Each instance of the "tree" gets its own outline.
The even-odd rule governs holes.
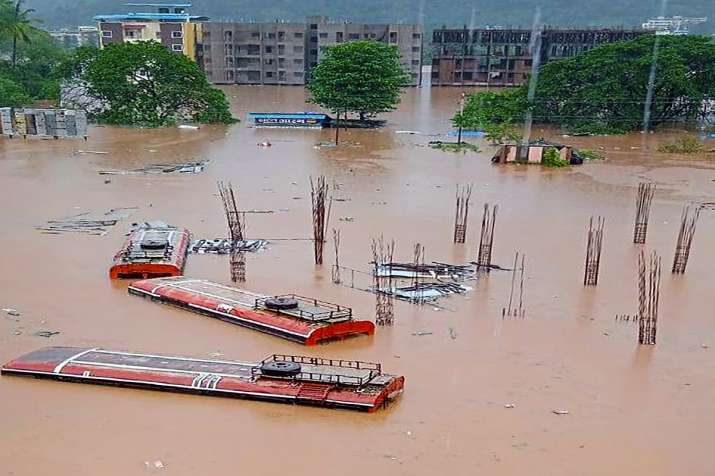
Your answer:
[[[11,0],[0,0],[0,35],[11,37],[12,45],[11,64],[14,69],[17,65],[18,40],[28,44],[31,40],[31,33],[36,30],[32,25],[33,21],[29,16],[36,11],[33,9],[23,9],[23,0],[16,0],[14,4]]]
[[[493,92],[487,91],[471,94],[467,99],[462,111],[455,114],[452,121],[455,126],[475,130],[483,130],[491,125],[504,123],[509,124],[519,122],[523,119],[526,103],[526,99],[520,89],[509,89],[502,92]]]
[[[181,120],[228,123],[233,122],[225,96],[221,91],[213,88],[197,65],[185,56],[173,53],[157,42],[147,42],[112,44],[101,50],[79,48],[70,60],[62,64],[59,68],[69,85],[80,85],[84,94],[96,100],[102,106],[90,112],[98,119],[107,123],[156,127],[171,124]]]
[[[644,125],[644,114],[655,50],[655,75],[652,82],[652,97],[649,127],[672,121],[692,122],[700,117],[704,101],[715,98],[715,45],[707,37],[691,36],[665,36],[645,35],[633,40],[603,45],[568,59],[548,63],[541,67],[533,101],[527,99],[527,85],[500,93],[483,92],[471,95],[464,112],[465,118],[458,118],[463,123],[483,125],[485,121],[500,123],[519,122],[530,109],[535,122],[559,124],[574,132],[617,133],[642,129]]]
[[[0,105],[3,107],[20,107],[31,103],[31,99],[20,85],[7,78],[0,77]]]
[[[311,96],[311,101],[324,107],[336,114],[357,113],[361,121],[380,113],[394,110],[399,102],[402,89],[409,84],[410,76],[402,69],[398,47],[375,41],[367,40],[344,43],[328,47],[324,56],[312,72],[312,78],[308,85]]]

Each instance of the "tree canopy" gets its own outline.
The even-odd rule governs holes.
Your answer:
[[[112,44],[101,50],[89,48],[78,48],[72,57],[62,65],[60,69],[69,87],[80,84],[83,94],[94,99],[101,107],[89,111],[98,120],[113,124],[137,125],[154,127],[173,124],[179,121],[192,120],[207,123],[228,123],[233,122],[228,103],[223,92],[212,87],[205,75],[196,64],[184,55],[173,53],[157,42],[147,42]]]
[[[457,113],[452,121],[463,127],[483,128],[489,123],[509,123],[520,122],[527,111],[531,110],[535,121],[560,124],[573,131],[604,132],[621,132],[643,129],[649,85],[653,87],[649,126],[654,127],[670,121],[693,121],[699,118],[704,100],[715,98],[715,45],[708,38],[697,36],[663,36],[647,35],[628,41],[606,44],[571,58],[548,63],[540,68],[538,79],[533,100],[528,101],[528,85],[500,93],[482,92],[471,95],[462,113]],[[650,80],[655,55],[654,77]]]
[[[53,68],[64,56],[64,52],[47,33],[33,26],[34,20],[30,17],[32,10],[24,9],[21,1],[0,0],[0,79],[4,83],[0,90],[0,106],[26,106],[38,100],[57,100],[59,92],[59,82],[53,74]]]
[[[340,44],[328,47],[323,58],[312,71],[312,77],[308,85],[311,96],[311,101],[324,107],[335,113],[357,113],[362,119],[395,109],[400,100],[401,90],[409,84],[410,77],[401,67],[399,50],[394,46],[371,40],[365,40]]]

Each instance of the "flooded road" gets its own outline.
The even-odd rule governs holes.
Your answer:
[[[158,472],[176,475],[260,474],[431,475],[439,473],[505,475],[711,475],[709,452],[715,433],[715,314],[713,310],[715,211],[702,212],[686,274],[675,278],[670,269],[683,204],[688,201],[715,201],[715,161],[651,153],[670,135],[562,138],[550,131],[533,132],[587,148],[605,147],[607,159],[561,170],[491,165],[492,148],[476,139],[483,152],[461,155],[428,149],[429,135],[447,133],[460,89],[411,89],[383,129],[341,131],[342,146],[316,149],[316,143],[332,141],[333,131],[252,129],[244,118],[248,111],[296,111],[313,109],[299,88],[237,87],[226,89],[242,123],[226,128],[147,130],[93,127],[88,141],[0,141],[0,307],[20,310],[19,318],[0,313],[0,362],[45,345],[71,345],[241,360],[258,360],[274,352],[380,361],[388,372],[406,375],[405,394],[388,409],[374,414],[6,377],[0,378],[0,475],[126,475]],[[477,282],[470,293],[442,300],[443,310],[396,301],[394,327],[378,328],[375,336],[310,348],[126,294],[127,282],[109,282],[107,271],[131,221],[158,219],[191,229],[197,237],[223,237],[227,232],[215,181],[231,181],[239,191],[240,209],[276,211],[248,216],[248,237],[275,239],[264,253],[247,255],[247,289],[270,294],[294,292],[352,306],[357,317],[374,319],[374,295],[331,283],[332,244],[326,247],[325,266],[314,267],[311,242],[297,240],[311,235],[309,177],[323,174],[338,185],[330,227],[342,230],[341,264],[367,270],[371,238],[382,235],[397,242],[396,260],[411,261],[414,242],[426,246],[426,261],[461,262],[475,258],[483,202],[498,203],[493,262],[509,267],[516,249],[526,254],[525,319],[502,319],[501,310],[508,301],[511,273],[494,272]],[[637,325],[615,322],[614,315],[636,313],[635,269],[639,247],[632,244],[635,186],[644,179],[657,182],[646,249],[664,256],[658,344],[653,348],[637,346]],[[90,210],[98,214],[117,207],[139,207],[105,236],[42,234],[33,228],[47,220]],[[592,214],[606,217],[600,283],[595,289],[582,287],[587,221]],[[99,176],[97,171],[200,159],[211,160],[204,174],[173,176]],[[456,184],[475,183],[466,245],[453,245],[454,193]],[[228,283],[226,257],[190,256],[185,274]],[[43,329],[62,332],[50,339],[33,335]],[[144,462],[162,461],[164,469],[148,469]],[[271,148],[256,147],[267,139]]]

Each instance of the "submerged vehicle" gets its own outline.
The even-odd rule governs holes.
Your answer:
[[[30,376],[72,382],[102,384],[201,394],[353,409],[371,412],[383,406],[402,393],[404,386],[404,377],[383,374],[379,363],[274,354],[259,362],[252,363],[113,351],[94,348],[46,347],[12,360],[0,368],[1,374]]]
[[[351,308],[315,299],[292,294],[273,296],[265,295],[209,281],[181,276],[143,280],[131,284],[128,288],[129,293],[177,306],[242,326],[247,327],[307,345],[313,345],[327,341],[365,334],[374,335],[375,327],[371,321],[354,320]]]
[[[189,230],[180,229],[159,221],[142,223],[132,232],[122,248],[115,256],[113,265],[109,270],[110,279],[131,278],[142,278],[174,276],[178,276],[182,274],[191,239]]]

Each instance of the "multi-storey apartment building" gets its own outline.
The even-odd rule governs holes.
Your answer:
[[[401,53],[403,66],[411,75],[414,86],[419,84],[420,78],[422,51],[422,28],[418,25],[388,24],[357,24],[346,22],[331,22],[325,17],[309,17],[306,23],[294,23],[276,22],[271,23],[219,22],[203,23],[199,60],[209,79],[215,83],[303,85],[310,78],[310,69],[317,65],[328,46],[345,42],[368,39],[395,45]]]
[[[549,61],[573,56],[601,44],[631,39],[649,32],[642,30],[605,29],[543,29],[537,36],[530,29],[443,29],[434,30],[432,42],[432,63],[431,82],[433,86],[451,85],[490,86],[515,86],[524,83],[530,73],[535,58],[542,64]]]
[[[203,25],[199,60],[210,81],[219,84],[275,84],[296,85],[305,84],[306,31],[304,23],[268,23],[208,22]]]
[[[90,46],[99,47],[99,29],[95,26],[79,26],[74,29],[61,29],[48,31],[49,35],[59,44],[66,48],[74,48],[82,46]]]
[[[172,51],[183,54],[196,61],[197,44],[201,34],[201,22],[208,20],[208,17],[189,15],[187,9],[192,4],[180,3],[127,3],[126,6],[137,7],[153,11],[98,15],[94,17],[98,22],[100,33],[100,48],[112,43],[148,41],[152,40],[160,42]]]

